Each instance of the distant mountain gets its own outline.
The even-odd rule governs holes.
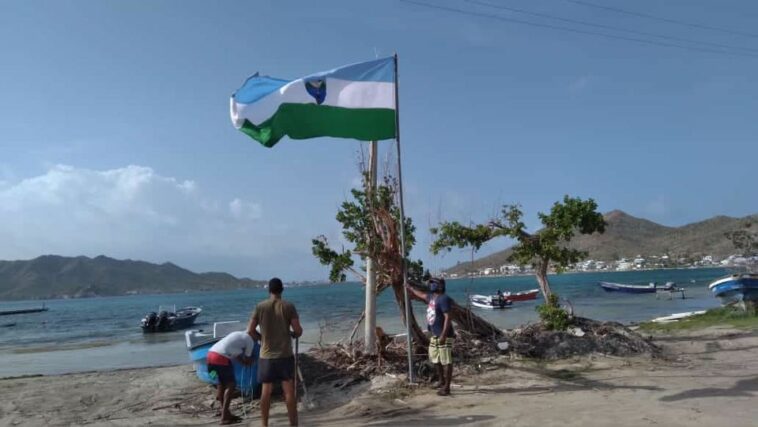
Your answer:
[[[74,298],[100,296],[114,296],[135,293],[141,294],[192,291],[219,290],[256,287],[262,286],[265,282],[245,278],[241,279],[225,273],[195,273],[170,263],[154,264],[142,261],[118,260],[104,256],[92,258],[82,256],[76,257],[67,257],[47,255],[30,260],[18,261],[0,261],[0,299]]]
[[[724,257],[737,252],[730,241],[723,234],[740,228],[745,221],[758,222],[758,214],[742,218],[735,218],[724,216],[718,216],[702,221],[679,227],[667,227],[645,219],[634,217],[618,209],[604,215],[608,225],[604,234],[583,235],[575,236],[570,246],[588,252],[589,259],[612,261],[623,257],[632,258],[639,254],[644,256],[668,254],[673,257],[691,257],[695,258],[710,255],[717,257]],[[506,263],[511,251],[507,249],[474,261],[473,269],[470,262],[459,264],[446,270],[447,273],[463,274],[469,271],[490,267],[499,267]]]

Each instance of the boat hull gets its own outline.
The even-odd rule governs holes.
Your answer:
[[[520,292],[513,294],[506,295],[505,298],[506,299],[513,302],[516,302],[532,300],[536,300],[539,293],[538,289],[528,291]]]
[[[758,303],[758,274],[742,274],[740,275],[735,275],[719,279],[709,285],[709,289],[713,295],[720,299],[726,304],[747,302]]]
[[[599,284],[605,291],[610,292],[635,293],[655,293],[657,289],[655,286],[649,286],[629,285],[616,283],[606,282],[599,282]]]
[[[253,352],[254,363],[250,365],[245,365],[236,360],[232,361],[237,387],[244,395],[251,395],[255,399],[259,398],[260,394],[260,385],[257,380],[257,373],[260,344],[256,341]],[[218,383],[217,379],[211,378],[208,372],[207,361],[207,354],[210,349],[220,338],[215,339],[210,339],[202,343],[196,345],[188,349],[190,359],[192,363],[198,379],[208,384],[217,385]]]
[[[470,303],[474,306],[480,308],[497,310],[511,308],[512,302],[506,299],[499,301],[492,297],[481,295],[474,295],[470,297]]]

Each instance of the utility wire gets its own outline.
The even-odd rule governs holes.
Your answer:
[[[629,15],[665,22],[685,26],[736,35],[747,37],[758,38],[758,34],[723,28],[702,24],[667,18],[645,13],[628,10],[580,0],[562,0],[564,1],[589,7],[614,12],[616,13]]]
[[[670,47],[693,51],[721,54],[731,56],[758,58],[758,55],[734,52],[697,47],[637,38],[616,35],[548,24],[509,18],[497,15],[431,4],[413,0],[399,0],[400,2],[418,5],[418,6],[471,16],[480,17],[530,26],[595,36],[611,39],[621,40],[656,46]]]
[[[497,9],[505,10],[517,13],[539,17],[566,22],[633,34],[670,40],[681,42],[704,45],[721,48],[739,50],[758,53],[758,49],[749,48],[696,40],[634,30],[591,22],[566,18],[544,13],[537,12],[521,9],[475,0],[463,0],[469,3]]]

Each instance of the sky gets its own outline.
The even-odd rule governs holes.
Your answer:
[[[329,274],[310,254],[310,239],[321,234],[340,245],[340,228],[333,216],[359,178],[360,142],[326,138],[303,141],[284,140],[269,150],[231,127],[228,98],[253,72],[291,79],[346,64],[399,54],[400,118],[406,209],[418,227],[418,244],[413,253],[435,271],[470,257],[468,250],[432,256],[428,229],[442,220],[484,221],[496,214],[503,203],[521,203],[529,227],[538,228],[537,214],[567,194],[596,199],[602,212],[617,209],[667,225],[681,225],[716,215],[742,216],[758,212],[755,166],[758,155],[758,33],[758,3],[750,1],[602,1],[603,5],[700,25],[680,25],[589,6],[569,0],[413,0],[436,8],[399,0],[294,2],[290,1],[98,0],[5,0],[0,7],[0,259],[28,259],[44,254],[108,256],[178,264],[195,271],[226,271],[239,276],[265,278],[276,275],[288,280],[321,280]],[[382,160],[392,165],[393,141],[381,142]],[[481,255],[509,246],[505,240],[488,243]],[[563,21],[506,10],[502,7],[560,17]],[[555,26],[575,28],[585,32],[558,30]],[[595,23],[583,26],[565,19]],[[688,45],[693,50],[661,45]]]

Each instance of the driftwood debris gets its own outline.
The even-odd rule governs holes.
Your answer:
[[[515,356],[542,359],[556,359],[593,354],[602,354],[616,356],[624,356],[647,355],[656,356],[661,354],[661,348],[656,345],[649,339],[616,322],[603,322],[584,318],[576,317],[568,331],[547,331],[542,324],[532,324],[508,334],[504,339],[508,344],[505,352]]]

